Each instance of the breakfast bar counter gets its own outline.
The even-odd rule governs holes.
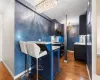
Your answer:
[[[46,50],[47,51],[47,55],[43,57],[42,56],[40,61],[39,59],[39,65],[40,65],[43,67],[43,71],[39,71],[39,76],[40,76],[45,80],[54,80],[55,75],[59,72],[60,72],[60,46],[55,46],[52,44],[57,44],[55,43],[49,42],[45,42],[33,41],[29,41],[32,43],[36,43],[41,49],[42,50]],[[60,44],[60,43],[56,43],[58,44]]]

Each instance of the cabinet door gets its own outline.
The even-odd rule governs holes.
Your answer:
[[[87,65],[90,73],[90,77],[92,77],[92,73],[91,75],[92,71],[92,46],[88,45],[87,46]]]
[[[64,24],[61,24],[61,35],[64,36]]]
[[[51,23],[52,25],[51,26],[50,33],[51,37],[53,35],[55,35],[55,20],[54,19]]]
[[[86,61],[86,46],[82,45],[75,45],[74,48],[74,56],[76,60],[81,60]]]
[[[54,49],[53,56],[53,76],[55,76],[58,71],[58,49],[56,49],[55,51]]]
[[[79,29],[79,34],[81,35],[85,35],[86,33],[86,15],[81,15],[79,21],[79,26],[80,24]]]
[[[91,24],[92,0],[89,0],[89,2],[90,4],[88,5],[88,8],[87,8],[87,66],[88,66],[88,69],[90,74],[90,78],[91,78],[91,80],[92,80],[92,24]],[[88,42],[90,45],[88,45]],[[88,36],[88,35],[90,35]],[[91,44],[90,43],[91,43]]]
[[[50,30],[50,34],[51,36],[54,35],[59,36],[61,33],[61,25],[58,21],[54,20],[52,20],[51,24],[52,22],[52,25]]]

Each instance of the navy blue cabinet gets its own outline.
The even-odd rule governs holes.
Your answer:
[[[55,35],[55,20],[52,20],[51,24],[52,23],[50,30],[50,35]]]
[[[61,24],[61,35],[64,36],[64,24]]]
[[[91,79],[92,77],[92,46],[91,45],[87,45],[87,64],[89,71]]]
[[[86,64],[87,59],[86,54],[87,56],[86,49],[86,45],[74,45],[74,56],[75,60],[81,60],[85,62]]]
[[[48,52],[46,56],[42,57],[41,56],[41,60],[39,60],[39,66],[40,64],[43,68],[43,71],[39,71],[39,77],[40,75],[43,79],[44,80],[53,80],[55,76],[60,70],[60,48],[53,50],[52,49],[52,45],[50,44],[46,44],[46,47]],[[42,46],[43,46],[43,45],[42,44]]]
[[[87,64],[90,75],[91,80],[92,80],[92,27],[91,20],[91,16],[92,12],[91,14],[92,10],[92,0],[89,0],[90,5],[89,3],[87,10],[88,8],[87,13],[87,35],[86,33],[87,37]]]
[[[87,17],[86,19],[86,14],[82,15],[79,17],[79,34],[81,35],[85,35],[86,33],[86,21]]]
[[[57,49],[53,51],[53,74],[54,78],[57,73],[58,71],[58,62],[59,64],[58,59],[58,49]]]
[[[61,35],[61,30],[62,32],[61,25],[57,20],[53,19],[51,23],[52,25],[50,31],[50,35],[54,35],[58,36]]]

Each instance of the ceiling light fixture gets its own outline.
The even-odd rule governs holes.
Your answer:
[[[67,30],[71,30],[72,29],[72,25],[71,22],[69,22],[67,28]]]
[[[36,11],[40,13],[44,13],[43,12],[55,7],[56,5],[57,7],[57,0],[45,0],[41,2],[34,7],[36,7]]]

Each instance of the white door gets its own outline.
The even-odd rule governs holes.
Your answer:
[[[2,59],[2,15],[0,15],[0,62]]]

